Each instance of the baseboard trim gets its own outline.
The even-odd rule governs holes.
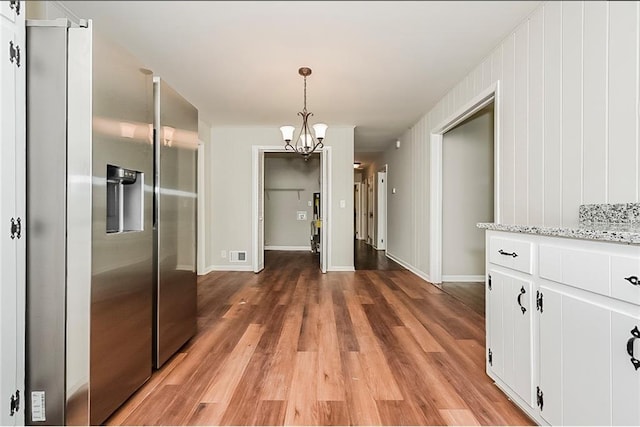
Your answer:
[[[485,276],[483,275],[442,275],[442,282],[485,282]]]
[[[311,252],[311,247],[309,246],[279,246],[272,245],[268,246],[265,246],[264,249],[267,250],[292,251],[306,251]]]
[[[213,271],[213,266],[208,266],[200,270],[199,270],[197,274],[200,276],[206,275]]]
[[[354,272],[355,270],[354,266],[332,266],[328,268],[327,267],[327,271],[336,272]]]
[[[186,265],[178,265],[176,266],[176,270],[181,271],[195,271],[193,265],[189,265],[185,264]]]
[[[438,285],[430,281],[429,275],[417,269],[407,262],[396,256],[387,251],[386,256],[404,267],[410,271],[414,274],[426,281],[435,285]]]
[[[249,265],[214,265],[209,267],[204,271],[210,272],[215,271],[248,271],[253,272],[253,266]]]

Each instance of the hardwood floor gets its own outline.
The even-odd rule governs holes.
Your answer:
[[[244,272],[214,272],[199,279],[199,333],[106,422],[110,425],[412,425],[530,425],[531,421],[502,394],[485,374],[484,318],[442,291],[405,270],[320,274],[314,254],[268,251],[265,270],[259,274]]]
[[[443,282],[441,288],[443,291],[457,299],[461,302],[469,307],[477,313],[483,316],[485,315],[485,283],[479,282]]]
[[[385,250],[377,251],[371,246],[365,243],[364,240],[356,240],[354,242],[354,266],[356,270],[403,270],[404,267],[392,260],[385,255]]]

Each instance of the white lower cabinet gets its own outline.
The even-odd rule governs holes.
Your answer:
[[[488,346],[489,368],[496,376],[500,378],[529,405],[533,405],[532,381],[533,373],[532,348],[533,344],[532,305],[532,282],[515,276],[493,269],[489,271],[490,285],[487,289],[488,301],[487,305],[491,324]]]
[[[530,241],[532,247],[532,274],[528,275],[487,262],[487,372],[508,396],[540,424],[563,425],[640,425],[640,307],[637,303],[637,287],[629,277],[640,276],[640,247],[636,246],[518,234],[518,239]],[[510,233],[489,231],[486,243],[491,237],[510,238]],[[618,266],[620,259],[624,259],[625,270]],[[586,275],[579,271],[581,266],[590,273]]]
[[[638,355],[635,337],[631,331],[640,327],[639,319],[626,315],[608,307],[576,296],[563,293],[545,286],[539,286],[543,296],[543,311],[540,315],[540,371],[541,415],[549,423],[555,425],[640,425],[640,371],[636,370],[628,352],[627,343],[634,347],[632,353]]]

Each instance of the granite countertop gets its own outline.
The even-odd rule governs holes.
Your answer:
[[[575,225],[557,226],[515,225],[491,223],[478,223],[477,228],[499,231],[514,232],[560,237],[604,241],[631,244],[640,244],[640,203],[620,203],[618,204],[588,204],[579,206],[578,219]]]
[[[527,225],[515,225],[491,223],[477,223],[478,228],[490,230],[523,233],[549,236],[604,241],[631,244],[640,244],[640,224],[636,223],[585,223],[568,226],[558,227]]]

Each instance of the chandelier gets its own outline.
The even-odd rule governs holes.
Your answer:
[[[318,123],[312,126],[314,133],[313,135],[309,129],[308,118],[314,114],[307,111],[307,105],[306,82],[307,78],[313,71],[307,67],[302,67],[297,71],[304,79],[304,103],[303,110],[297,114],[302,117],[302,125],[299,133],[294,140],[295,126],[283,126],[280,128],[285,144],[285,149],[290,150],[302,155],[306,162],[311,154],[317,149],[323,149],[323,140],[328,126],[322,123]]]

